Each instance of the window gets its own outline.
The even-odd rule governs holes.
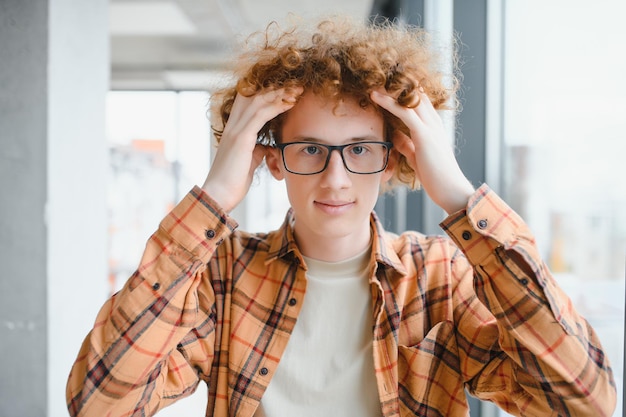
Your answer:
[[[210,162],[211,137],[209,123],[206,114],[208,94],[196,92],[135,92],[116,91],[108,93],[107,104],[107,135],[110,153],[110,163],[108,196],[109,216],[109,279],[111,292],[118,290],[137,267],[147,239],[156,229],[160,221],[193,185],[201,183],[206,176]]]
[[[622,0],[604,0],[592,3],[580,0],[510,0],[504,2],[504,86],[503,119],[504,197],[528,223],[536,236],[542,253],[559,283],[572,299],[577,309],[595,328],[611,361],[618,386],[618,407],[614,416],[621,416],[623,376],[626,231],[626,165],[623,160],[626,149],[626,63],[619,49],[626,32],[622,21],[626,6]]]
[[[147,240],[156,229],[160,221],[193,186],[202,184],[210,167],[213,139],[207,114],[209,94],[199,92],[140,91],[111,91],[107,98],[107,133],[110,155],[108,198],[109,220],[109,290],[111,294],[121,288],[138,265]],[[259,169],[247,197],[231,214],[245,231],[266,231],[279,227],[289,206],[284,186],[272,178],[267,169]],[[178,402],[159,412],[159,416],[201,415],[206,406],[207,391],[205,384],[201,384],[190,398]]]

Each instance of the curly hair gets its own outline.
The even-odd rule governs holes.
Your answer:
[[[255,33],[249,37],[239,58],[234,64],[235,83],[214,93],[211,98],[212,128],[218,142],[229,117],[236,94],[251,96],[263,91],[283,88],[288,89],[299,87],[330,100],[340,100],[347,97],[355,99],[363,109],[370,105],[382,114],[385,128],[385,140],[390,141],[393,131],[398,129],[408,134],[408,128],[397,118],[371,101],[369,93],[382,87],[402,105],[411,108],[419,104],[419,90],[425,92],[437,110],[457,107],[456,93],[459,83],[456,74],[456,55],[453,54],[453,70],[444,73],[443,56],[434,49],[429,35],[424,29],[386,20],[369,24],[346,17],[333,17],[308,26],[302,22],[283,31],[277,22],[270,23],[265,31]],[[419,188],[414,171],[401,155],[390,185],[404,184],[410,188]],[[258,142],[269,146],[279,140],[284,114],[268,122],[258,134]]]

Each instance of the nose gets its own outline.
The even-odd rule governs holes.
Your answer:
[[[332,150],[328,164],[325,170],[321,173],[322,177],[321,186],[325,188],[335,188],[339,189],[351,186],[351,179],[342,159],[342,157],[339,150]]]

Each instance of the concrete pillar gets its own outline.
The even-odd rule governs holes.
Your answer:
[[[107,243],[106,187],[107,155],[105,136],[105,100],[108,87],[108,0],[45,0],[39,1],[1,0],[0,5],[0,266],[0,368],[0,416],[67,416],[64,395],[66,378],[82,339],[92,324],[97,310],[106,297]]]

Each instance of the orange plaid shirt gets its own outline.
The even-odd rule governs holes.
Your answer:
[[[440,225],[450,238],[406,232],[399,236],[385,232],[373,213],[371,223],[373,238],[370,282],[374,325],[372,339],[380,405],[384,416],[469,416],[465,390],[482,399],[492,401],[511,414],[529,416],[610,416],[615,406],[616,392],[610,365],[592,328],[573,308],[570,300],[559,288],[541,260],[533,238],[523,220],[484,184],[471,198],[466,209],[449,216]],[[67,385],[68,408],[72,416],[151,416],[160,409],[192,393],[201,381],[208,384],[207,416],[252,417],[281,359],[306,293],[306,267],[293,237],[291,213],[279,230],[262,235],[235,231],[236,223],[197,186],[167,215],[147,244],[139,267],[122,289],[103,306],[75,361]]]

